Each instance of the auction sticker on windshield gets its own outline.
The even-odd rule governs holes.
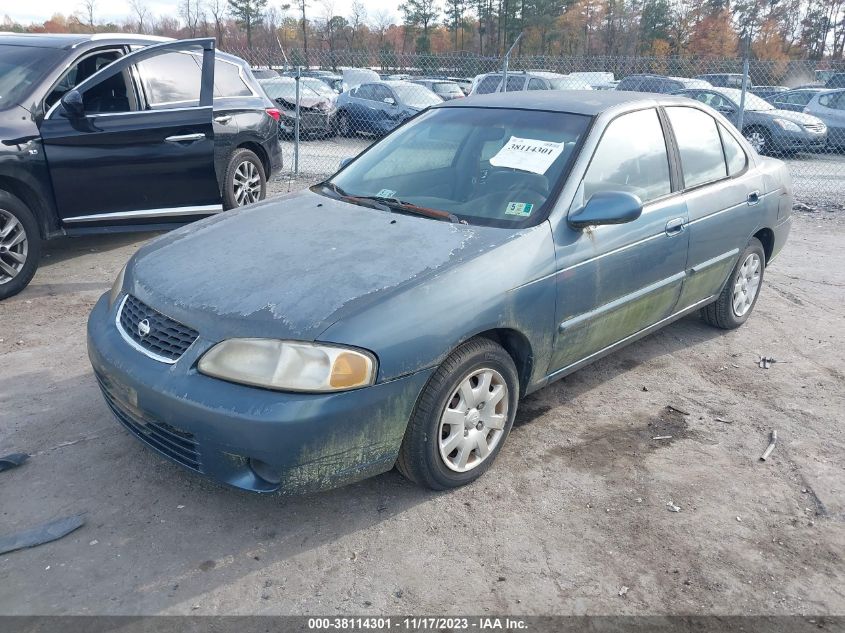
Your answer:
[[[544,174],[563,151],[565,143],[520,138],[512,136],[499,152],[490,159],[490,164],[497,167],[513,168],[540,174]]]
[[[522,217],[530,217],[534,205],[530,203],[509,202],[504,213],[507,215],[512,215]]]

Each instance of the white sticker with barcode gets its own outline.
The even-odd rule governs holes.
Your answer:
[[[564,148],[564,143],[522,138],[512,136],[504,146],[490,160],[490,164],[497,167],[513,168],[544,175],[554,161],[560,156]]]

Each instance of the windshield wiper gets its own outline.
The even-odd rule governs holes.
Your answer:
[[[390,209],[411,214],[434,218],[437,219],[447,220],[453,223],[467,224],[466,220],[462,220],[457,216],[451,212],[420,206],[394,197],[372,196],[363,196],[362,198],[374,200],[382,203],[390,207]]]

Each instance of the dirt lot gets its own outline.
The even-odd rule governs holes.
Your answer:
[[[493,469],[474,485],[450,493],[419,490],[393,472],[347,488],[302,498],[261,497],[219,487],[164,461],[136,441],[113,420],[99,394],[87,360],[84,330],[88,311],[146,235],[77,239],[51,243],[36,279],[24,293],[0,305],[0,454],[22,450],[34,455],[23,467],[0,474],[0,535],[71,513],[86,512],[86,526],[60,541],[0,557],[0,614],[289,613],[742,614],[845,614],[845,367],[845,220],[841,213],[799,214],[788,247],[770,269],[755,313],[744,327],[729,334],[713,330],[694,317],[686,319],[532,396],[521,404],[515,428]],[[772,428],[778,430],[779,442],[769,462],[758,461]],[[763,353],[778,360],[768,371],[756,365]]]

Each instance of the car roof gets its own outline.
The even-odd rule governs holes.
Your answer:
[[[82,43],[93,41],[107,43],[143,43],[150,44],[171,41],[172,38],[138,34],[122,33],[74,34],[15,33],[1,33],[0,38],[0,44],[49,48],[70,49]]]
[[[560,91],[520,91],[474,95],[465,99],[446,102],[432,106],[436,108],[449,107],[476,107],[505,108],[572,113],[576,114],[595,115],[618,106],[639,103],[649,107],[659,104],[689,104],[688,98],[629,91],[606,91],[584,90]]]

